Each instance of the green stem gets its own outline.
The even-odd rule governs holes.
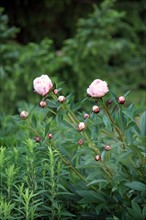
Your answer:
[[[104,166],[101,166],[103,170],[104,170],[107,175],[108,173],[108,175],[111,179],[112,175],[112,173],[110,169],[107,167],[103,161],[100,161],[100,163]]]
[[[77,121],[78,124],[80,122],[76,116],[71,110],[68,106],[69,105],[65,105],[65,107],[72,116],[73,118],[74,116],[74,121]]]
[[[41,136],[31,125],[28,120],[27,118],[26,122],[29,129],[30,128],[37,136],[41,137]]]
[[[64,157],[56,147],[56,145],[54,141],[52,141],[53,146],[55,149],[55,151],[56,149],[58,153],[64,164],[66,164],[76,175],[86,183],[89,184],[88,182],[80,173],[75,167],[73,167],[71,163],[64,158]],[[95,191],[97,191],[95,187],[93,186],[90,187]]]
[[[124,144],[122,144],[124,149],[125,149],[124,138],[124,136],[119,128],[115,123],[109,111],[102,98],[101,98],[103,106],[104,109],[112,124],[118,134],[120,139],[123,143]]]
[[[90,149],[91,147],[98,155],[100,152],[98,148],[97,148],[95,144],[91,141],[86,132],[84,130],[83,134],[85,137],[89,144],[90,147],[91,145]]]

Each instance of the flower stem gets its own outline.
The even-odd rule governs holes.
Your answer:
[[[107,107],[102,98],[101,98],[103,106],[104,109],[106,113],[112,124],[119,136],[119,137],[123,144],[122,143],[123,149],[125,149],[124,138],[124,136],[119,128],[115,123]]]

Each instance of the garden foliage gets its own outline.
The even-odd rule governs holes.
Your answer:
[[[0,160],[1,178],[1,198],[0,219],[25,219],[29,220],[40,219],[101,219],[144,220],[146,216],[146,174],[146,150],[145,146],[146,136],[146,111],[142,113],[131,104],[127,106],[117,96],[112,93],[112,88],[104,90],[106,95],[99,98],[86,97],[78,103],[74,103],[74,98],[71,94],[66,97],[62,96],[65,91],[55,82],[53,88],[58,90],[52,91],[48,90],[49,94],[45,94],[42,100],[46,102],[46,106],[36,106],[26,105],[23,112],[12,119],[17,121],[18,132],[15,135],[17,145],[1,146]],[[34,88],[41,91],[40,87],[36,87],[38,82],[34,81]],[[98,105],[100,109],[97,113],[93,107]],[[43,90],[48,83],[43,82],[42,86]],[[127,100],[128,93],[122,97]],[[88,105],[88,111],[83,110]]]

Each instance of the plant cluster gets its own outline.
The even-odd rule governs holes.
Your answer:
[[[17,142],[16,146],[1,146],[0,163],[1,174],[0,185],[0,204],[0,218],[4,220],[8,219],[23,219],[32,220],[39,219],[43,220],[68,219],[76,219],[80,220],[84,219],[129,220],[144,220],[146,216],[146,148],[145,144],[146,138],[146,110],[142,113],[132,105],[126,105],[128,93],[117,97],[108,86],[107,82],[97,79],[90,84],[87,90],[87,96],[77,104],[72,95],[64,96],[63,90],[60,84],[54,83],[47,75],[43,75],[34,79],[33,83],[34,91],[42,97],[39,104],[35,107],[26,106],[20,114],[14,117],[18,124],[19,131],[16,135]]]

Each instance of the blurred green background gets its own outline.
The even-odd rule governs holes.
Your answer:
[[[32,104],[36,104],[41,98],[33,93],[32,82],[34,78],[43,74],[48,74],[51,79],[55,82],[65,81],[62,93],[65,95],[71,92],[75,94],[75,99],[78,101],[86,96],[86,90],[88,86],[94,79],[98,78],[107,81],[111,90],[119,96],[130,90],[129,100],[139,106],[145,105],[146,77],[146,39],[146,21],[145,16],[146,4],[146,0],[125,0],[121,1],[105,0],[44,0],[40,1],[30,0],[18,0],[12,1],[6,0],[1,2],[0,17],[0,41],[1,45],[0,50],[1,64],[0,68],[1,80],[1,98],[0,100],[1,112],[5,114],[13,114],[18,113],[18,107],[23,100]]]

